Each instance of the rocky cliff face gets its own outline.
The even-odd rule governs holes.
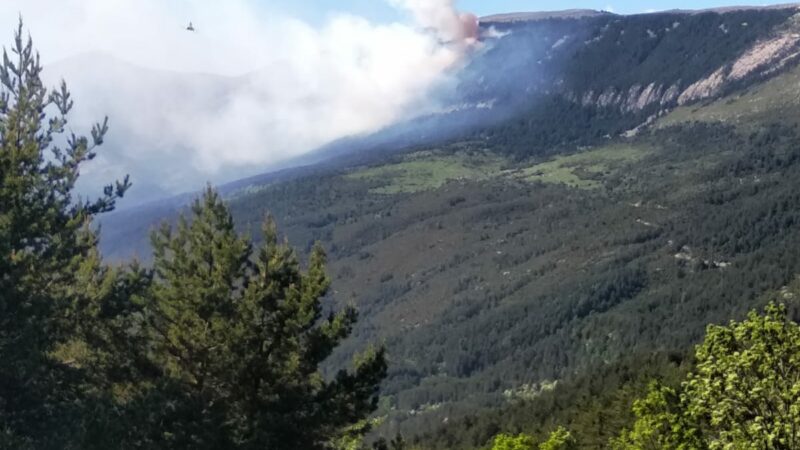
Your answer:
[[[626,114],[655,109],[661,111],[675,106],[688,104],[720,95],[730,86],[751,79],[762,79],[778,72],[789,65],[795,63],[800,55],[800,14],[795,14],[774,30],[740,52],[738,56],[718,67],[710,74],[693,81],[687,85],[685,80],[679,79],[667,83],[643,80],[625,89],[611,86],[603,89],[591,89],[582,92],[568,91],[563,94],[570,100],[585,107],[618,108]],[[736,32],[720,25],[720,33],[725,34]],[[750,25],[743,21],[739,27],[744,28]]]
[[[677,107],[720,95],[729,90],[762,80],[797,62],[800,55],[800,8],[794,4],[762,8],[734,8],[690,12],[682,11],[632,16],[620,16],[598,11],[567,11],[559,13],[514,14],[485,18],[481,22],[494,38],[486,41],[486,48],[464,72],[458,92],[460,104],[492,104],[498,107],[512,103],[525,108],[548,96],[557,96],[586,109],[616,110],[620,115],[637,116],[643,121]]]
[[[570,101],[578,103],[585,107],[600,107],[604,108],[617,107],[624,112],[637,112],[654,105],[665,107],[672,105],[681,94],[679,86],[675,83],[669,86],[653,83],[643,86],[637,83],[626,90],[621,90],[611,87],[599,92],[590,90],[581,94],[573,92],[564,93]]]
[[[800,28],[798,24],[800,20],[800,14],[791,18],[791,24],[779,32],[773,37],[762,40],[751,47],[732,63],[721,67],[712,74],[695,82],[683,91],[677,98],[677,104],[682,105],[719,95],[729,84],[741,81],[753,76],[764,77],[779,71],[788,65],[795,62],[800,54]]]

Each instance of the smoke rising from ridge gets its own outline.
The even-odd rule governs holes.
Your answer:
[[[475,16],[457,11],[452,0],[390,0],[392,5],[407,12],[412,21],[380,24],[349,14],[334,14],[320,27],[259,7],[250,0],[200,0],[177,2],[158,0],[4,0],[0,5],[0,31],[6,30],[8,43],[20,12],[45,62],[47,82],[54,85],[62,76],[72,89],[76,103],[72,126],[83,127],[107,114],[111,119],[111,134],[97,161],[83,171],[90,187],[130,172],[138,185],[150,185],[159,194],[195,189],[208,180],[219,182],[254,174],[273,164],[295,157],[340,137],[372,131],[433,108],[425,95],[444,82],[477,40],[478,26]],[[184,30],[191,19],[198,32]]]
[[[412,13],[417,23],[438,34],[444,42],[453,43],[460,46],[473,44],[477,42],[479,31],[477,16],[471,13],[459,12],[456,8],[453,0],[392,0],[392,3],[398,7],[406,9]]]

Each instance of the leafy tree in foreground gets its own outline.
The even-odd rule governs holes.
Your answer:
[[[100,280],[108,280],[109,272],[101,270],[95,235],[89,226],[93,216],[110,210],[129,187],[128,180],[106,188],[103,197],[93,202],[75,200],[72,194],[81,165],[94,157],[94,148],[102,144],[107,130],[107,121],[94,126],[89,138],[64,132],[72,103],[65,84],[52,91],[44,86],[40,77],[42,69],[30,39],[23,39],[21,21],[10,52],[4,49],[0,75],[0,361],[0,447],[66,448],[71,436],[79,432],[79,420],[87,399],[79,392],[82,376],[80,368],[54,357],[54,351],[75,337],[86,307],[111,290],[88,288]]]
[[[550,434],[546,440],[537,447],[534,442],[534,440],[531,436],[524,434],[515,435],[505,434],[500,434],[494,437],[491,450],[533,450],[537,448],[540,450],[573,450],[578,448],[575,439],[569,431],[563,427],[559,427]]]
[[[762,449],[779,450],[800,448],[800,325],[788,320],[784,306],[769,305],[764,316],[751,312],[745,321],[724,326],[709,326],[705,341],[696,349],[697,366],[682,384],[682,392],[679,397],[675,391],[653,384],[647,398],[636,403],[637,421],[632,430],[625,433],[611,444],[618,449]]]
[[[149,406],[163,413],[154,418],[151,441],[172,448],[234,448],[305,449],[324,448],[341,430],[367,417],[376,407],[378,385],[387,372],[383,350],[369,351],[357,358],[353,372],[340,371],[331,381],[322,376],[319,366],[350,333],[357,316],[352,307],[324,316],[321,302],[330,284],[324,270],[325,256],[320,246],[313,249],[306,272],[302,271],[294,251],[285,243],[279,243],[275,222],[268,220],[263,227],[265,241],[256,252],[249,240],[237,235],[231,215],[216,192],[210,189],[191,207],[191,220],[181,217],[175,230],[166,224],[153,235],[154,280],[144,302],[147,329],[151,339],[151,359],[163,375],[150,400],[160,402],[163,407]]]
[[[652,382],[645,397],[635,401],[633,409],[637,419],[632,429],[623,431],[620,437],[612,440],[611,448],[620,450],[631,449],[654,450],[704,448],[703,444],[697,437],[696,430],[688,421],[680,401],[680,396],[676,390],[656,382]]]
[[[535,446],[533,438],[527,435],[523,434],[516,435],[516,436],[508,434],[498,434],[493,441],[492,450],[533,450]]]
[[[538,446],[540,450],[573,450],[577,449],[577,442],[570,432],[565,427],[559,427],[551,433],[547,440]]]

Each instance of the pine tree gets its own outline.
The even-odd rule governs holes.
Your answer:
[[[89,137],[66,134],[67,116],[73,104],[65,82],[55,91],[44,87],[40,76],[42,68],[30,38],[23,39],[21,20],[10,53],[5,48],[0,69],[0,361],[0,446],[22,447],[27,446],[64,448],[70,434],[75,434],[77,427],[66,416],[79,420],[81,401],[77,391],[80,376],[73,366],[54,357],[54,351],[73,337],[82,305],[88,301],[85,283],[97,280],[95,271],[99,263],[95,252],[97,239],[89,225],[95,215],[112,210],[130,185],[127,180],[108,186],[100,199],[90,202],[74,199],[72,192],[79,175],[79,166],[93,158],[107,131],[107,120],[94,126]],[[65,137],[65,145],[55,144],[57,137]]]
[[[330,381],[320,373],[320,365],[351,331],[357,315],[351,307],[323,317],[322,301],[330,284],[324,270],[325,256],[320,246],[313,249],[306,272],[302,271],[294,251],[285,243],[279,243],[275,223],[269,219],[263,227],[264,241],[256,253],[250,241],[237,235],[232,218],[218,194],[209,188],[191,207],[191,220],[181,216],[175,229],[166,224],[153,234],[154,280],[145,300],[146,324],[152,343],[152,360],[163,375],[149,400],[162,404],[150,408],[164,413],[153,419],[151,442],[171,448],[233,448],[308,449],[321,448],[344,428],[363,419],[376,408],[377,389],[386,372],[383,350],[369,351],[357,359],[354,372],[341,371]]]

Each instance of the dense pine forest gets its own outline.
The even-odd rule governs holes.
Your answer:
[[[708,95],[681,102],[665,93],[670,84],[685,91],[765,41],[796,31],[796,9],[594,17],[493,25],[508,35],[463,70],[458,99],[513,103],[491,120],[460,115],[426,118],[373,135],[331,145],[338,159],[206,190],[158,205],[115,211],[131,194],[136,179],[113,182],[93,201],[74,193],[81,169],[101,151],[115,118],[90,125],[68,123],[73,100],[65,82],[53,90],[42,84],[39,57],[20,24],[0,70],[0,449],[164,448],[209,449],[492,449],[800,449],[800,185],[800,68],[780,54],[782,66],[736,78]],[[662,97],[636,108],[598,98],[640,93],[646,83],[663,84]],[[515,86],[502,78],[513,71],[537,74],[538,86]],[[431,138],[412,131],[438,126],[451,130]],[[486,72],[486,66],[505,66],[508,71]]]

